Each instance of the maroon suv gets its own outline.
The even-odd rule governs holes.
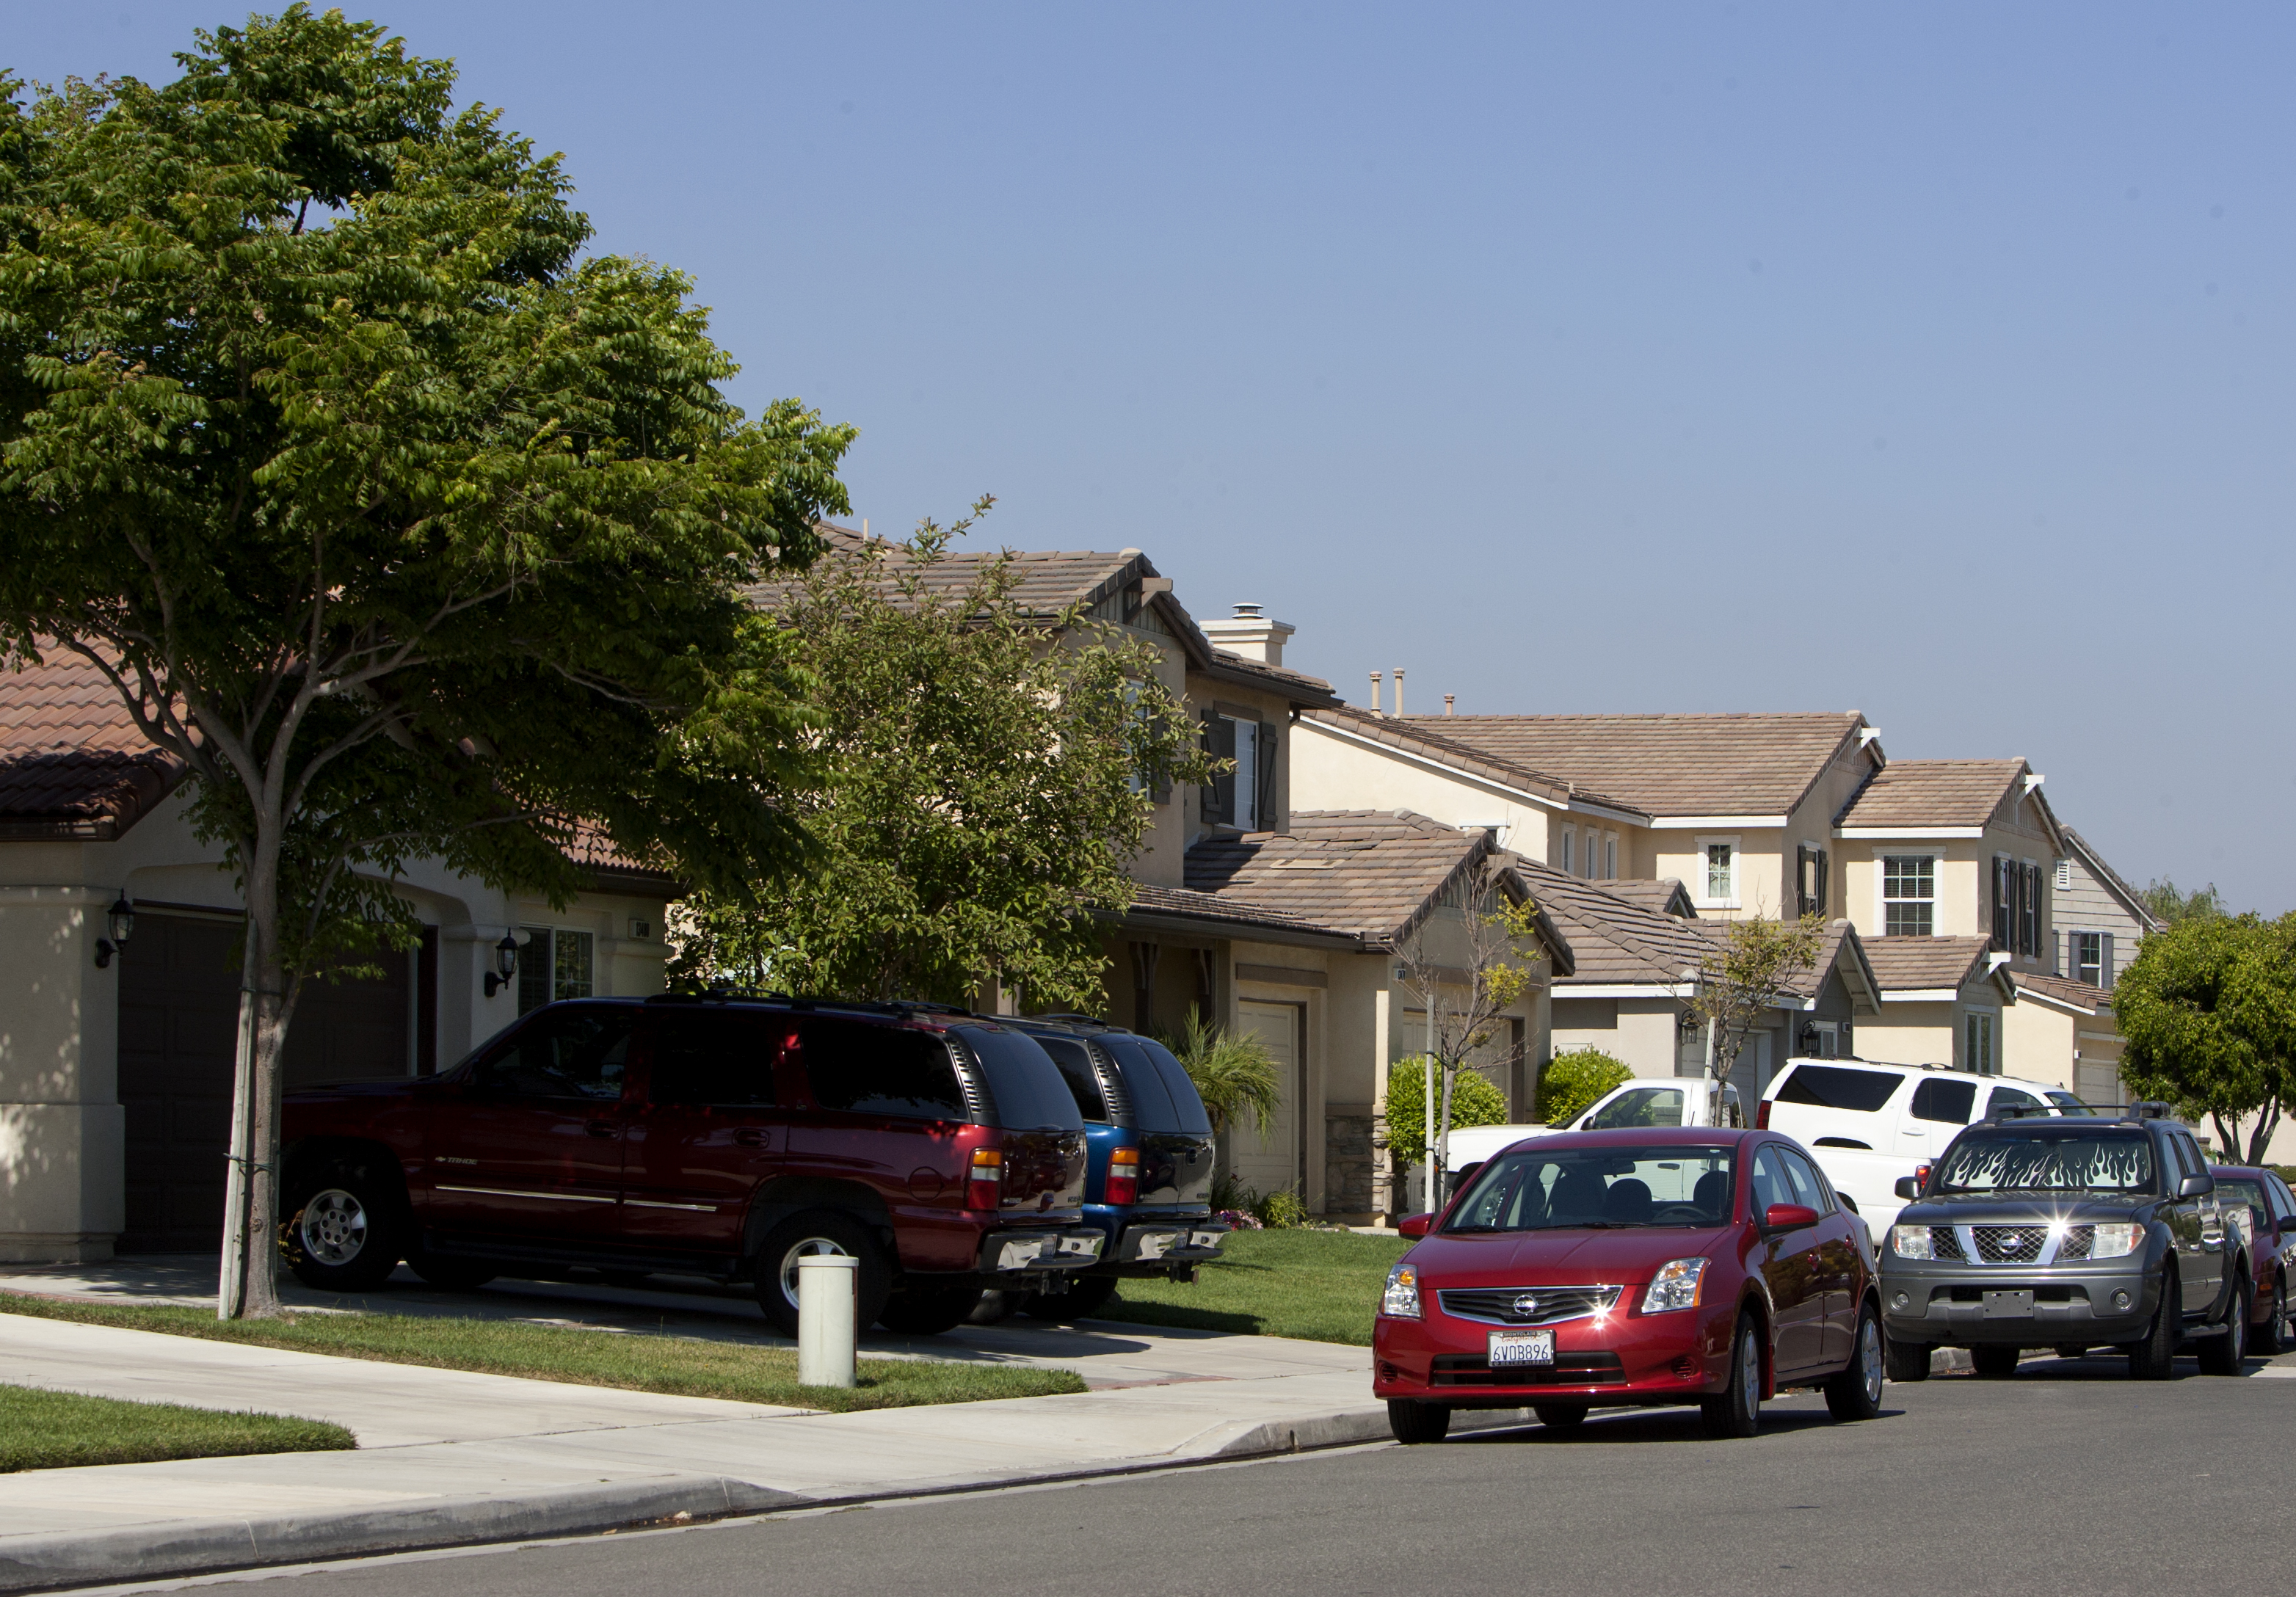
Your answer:
[[[795,1334],[797,1260],[809,1252],[847,1253],[860,1259],[858,1323],[911,1331],[943,1331],[964,1317],[984,1286],[1029,1290],[1097,1261],[1104,1233],[1080,1224],[1086,1150],[1081,1118],[1055,1065],[1032,1038],[988,1019],[927,1007],[665,998],[564,1002],[537,1010],[439,1077],[316,1088],[286,1100],[283,1197],[287,1257],[307,1283],[357,1290],[380,1283],[402,1257],[434,1285],[476,1286],[505,1269],[589,1265],[614,1274],[668,1272],[755,1282],[765,1314],[786,1334]]]

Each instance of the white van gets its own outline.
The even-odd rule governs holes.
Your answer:
[[[2074,1094],[2050,1084],[1954,1071],[1940,1066],[1906,1066],[1845,1059],[1793,1059],[1775,1074],[1757,1111],[1756,1125],[1791,1136],[1810,1151],[1837,1190],[1849,1197],[1877,1236],[1885,1233],[1903,1201],[1894,1195],[1895,1183],[1939,1155],[1964,1125],[2020,1113],[2028,1116],[2085,1115],[2093,1112]]]
[[[1448,1136],[1449,1168],[1461,1172],[1517,1142],[1559,1132],[1641,1126],[1742,1126],[1746,1124],[1736,1087],[1702,1077],[1634,1078],[1603,1095],[1579,1115],[1563,1125],[1522,1124],[1456,1128]]]

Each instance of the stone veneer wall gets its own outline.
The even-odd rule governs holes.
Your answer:
[[[1369,1112],[1326,1112],[1325,1212],[1348,1216],[1377,1212],[1374,1190],[1376,1165],[1374,1145],[1374,1115]]]

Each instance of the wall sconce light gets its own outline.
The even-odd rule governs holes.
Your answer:
[[[94,963],[97,969],[108,969],[112,960],[132,936],[135,918],[133,905],[123,892],[108,911],[109,938],[99,938],[94,944]]]
[[[488,972],[484,979],[484,993],[490,999],[516,978],[520,946],[514,934],[507,933],[496,946],[496,970]]]
[[[1806,1022],[1800,1030],[1799,1037],[1805,1057],[1815,1057],[1821,1035],[1815,1022]]]

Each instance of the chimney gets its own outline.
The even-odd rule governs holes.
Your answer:
[[[1272,666],[1282,666],[1283,645],[1297,629],[1292,626],[1264,616],[1264,607],[1257,603],[1236,603],[1231,618],[1201,622],[1201,628],[1215,646]]]
[[[1382,673],[1374,671],[1369,673],[1371,686],[1371,710],[1375,716],[1383,714],[1382,702]]]
[[[1456,694],[1445,693],[1444,698],[1445,709],[1444,713],[1446,717],[1453,716],[1456,699]]]
[[[1398,717],[1402,717],[1405,714],[1404,700],[1404,667],[1396,667],[1393,672],[1395,692],[1394,696],[1395,705],[1394,715]]]

